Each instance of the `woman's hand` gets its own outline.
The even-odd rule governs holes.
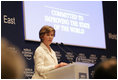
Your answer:
[[[63,62],[61,62],[61,63],[55,66],[55,68],[63,67],[64,66],[69,65],[67,63]]]

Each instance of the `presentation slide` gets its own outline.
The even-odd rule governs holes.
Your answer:
[[[53,43],[62,43],[67,45],[80,46],[86,47],[101,48],[105,49],[106,48],[105,39],[104,21],[103,17],[103,13],[102,2],[100,1],[25,1],[23,2],[24,26],[25,40],[36,41],[40,41],[39,36],[39,30],[40,30],[42,26],[47,25],[54,27],[55,31],[56,29],[56,34],[54,38]]]

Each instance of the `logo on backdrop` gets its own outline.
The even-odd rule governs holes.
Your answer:
[[[100,60],[103,61],[107,59],[108,58],[104,55],[101,55]]]
[[[111,58],[117,59],[116,56],[111,56]]]
[[[16,24],[15,19],[15,17],[10,17],[6,15],[3,15],[3,19],[5,24]]]
[[[26,78],[31,79],[33,75],[34,74],[33,69],[29,68],[25,68],[24,74]]]
[[[27,60],[31,60],[33,55],[33,51],[32,50],[27,48],[23,48],[22,53]]]
[[[92,54],[90,55],[89,59],[87,59],[84,53],[79,53],[79,54],[76,58],[76,62],[82,62],[87,63],[91,63],[95,64],[97,59],[96,55]]]
[[[86,58],[85,54],[81,53],[80,52],[76,59],[76,62],[83,62],[87,59]]]
[[[58,62],[62,61],[61,60],[61,56],[62,56],[59,51],[55,51],[57,59],[58,59]]]
[[[111,33],[108,33],[109,40],[110,39],[117,40],[117,34],[113,33],[115,34]]]
[[[97,59],[96,55],[92,54],[91,54],[89,58],[90,63],[91,63],[95,64]]]
[[[74,57],[73,53],[69,52],[67,52],[66,55],[65,55],[69,62],[73,62]]]

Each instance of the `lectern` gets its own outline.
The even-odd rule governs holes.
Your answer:
[[[95,64],[85,63],[80,62],[76,62],[71,64],[70,64],[66,66],[62,67],[56,69],[43,74],[41,75],[44,75],[46,79],[88,79],[89,77],[88,67],[90,67],[94,65]]]

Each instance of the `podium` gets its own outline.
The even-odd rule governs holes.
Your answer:
[[[70,64],[66,66],[55,69],[41,75],[44,75],[46,79],[88,79],[89,78],[89,74],[88,69],[89,67],[94,66],[94,64],[86,63],[79,62],[75,62],[75,63]]]

